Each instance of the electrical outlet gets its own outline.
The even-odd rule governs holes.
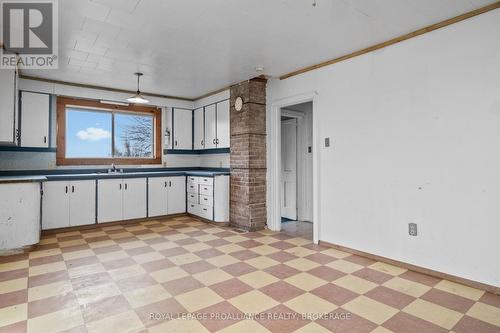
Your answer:
[[[409,223],[409,235],[412,236],[417,236],[418,232],[417,231],[417,224],[415,223]]]

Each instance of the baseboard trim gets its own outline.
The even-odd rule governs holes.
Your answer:
[[[405,268],[414,271],[432,276],[437,278],[444,279],[471,287],[484,290],[495,294],[500,295],[500,287],[495,286],[476,281],[445,273],[419,266],[396,260],[362,251],[336,244],[324,241],[319,241],[320,245],[330,247],[342,251],[361,256],[374,260]]]

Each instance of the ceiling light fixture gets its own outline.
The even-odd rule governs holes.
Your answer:
[[[149,100],[145,99],[143,95],[141,93],[139,87],[139,83],[140,77],[144,74],[142,73],[138,72],[133,74],[137,76],[137,91],[135,95],[127,99],[130,103],[139,104],[144,104],[149,103]]]

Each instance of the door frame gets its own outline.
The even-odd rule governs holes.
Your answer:
[[[274,231],[281,231],[281,193],[280,189],[281,179],[281,109],[290,106],[307,102],[313,102],[312,120],[313,126],[312,130],[313,142],[313,213],[312,217],[313,227],[313,242],[318,245],[320,230],[320,205],[319,172],[319,144],[318,127],[319,121],[318,112],[314,112],[317,105],[317,92],[313,91],[276,100],[272,102],[270,108],[269,148],[268,162],[269,160],[268,177],[269,182],[268,191],[268,202],[270,203],[268,208],[268,227]]]
[[[299,156],[298,151],[299,146],[302,142],[299,137],[299,123],[303,118],[303,112],[294,111],[283,109],[281,109],[281,116],[286,116],[292,118],[292,119],[281,120],[281,125],[284,122],[288,122],[293,119],[295,123],[295,139],[296,143],[295,152],[296,156],[295,161],[295,216],[296,216],[295,220],[299,220],[298,201],[298,190],[299,182],[298,184],[299,176]],[[281,168],[282,164],[280,166],[280,177],[283,177]],[[281,209],[284,207],[281,207],[280,212],[282,218],[283,216],[283,212]],[[301,158],[303,156],[301,153]],[[281,190],[281,183],[280,188]]]

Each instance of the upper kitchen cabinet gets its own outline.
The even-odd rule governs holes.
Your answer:
[[[225,100],[205,107],[205,149],[220,148],[229,148],[230,146],[229,100]]]
[[[191,110],[174,108],[172,113],[173,131],[173,149],[189,150],[193,149],[193,133],[192,129],[193,125],[193,111]]]
[[[195,150],[205,149],[204,134],[204,108],[199,108],[194,110],[193,117],[193,124],[194,131],[193,135],[194,135],[193,139],[194,139],[193,145]]]
[[[21,112],[19,129],[20,133],[19,144],[24,147],[49,148],[49,131],[50,95],[46,94],[21,91],[21,102],[20,106]]]
[[[14,145],[17,141],[17,121],[16,117],[17,105],[17,72],[13,69],[1,69],[0,72],[0,145]]]

